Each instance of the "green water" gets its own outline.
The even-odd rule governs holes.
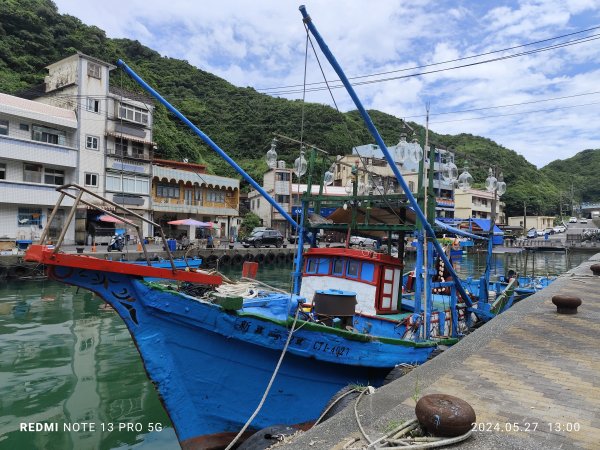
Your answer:
[[[138,354],[124,325],[114,312],[102,308],[103,302],[88,292],[51,281],[11,281],[0,286],[0,449],[126,449],[130,448],[159,449],[179,449],[175,433],[152,385],[146,376]],[[528,259],[528,272],[534,267],[531,260],[535,258],[536,274],[561,273],[589,258],[589,254],[573,254],[569,259],[562,253],[540,253]],[[259,280],[287,290],[291,282],[291,267],[264,267],[259,269]],[[496,255],[493,273],[499,274],[511,267],[523,272],[525,259],[520,255]],[[477,275],[483,270],[484,256],[472,255],[460,262],[458,269],[461,274]],[[20,427],[32,423],[55,424],[58,430],[24,431]],[[82,426],[94,423],[94,430],[65,431],[64,426]],[[238,276],[241,268],[230,268],[224,273],[232,278]]]

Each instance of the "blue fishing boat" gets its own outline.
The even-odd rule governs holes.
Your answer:
[[[400,218],[411,212],[417,219],[388,226],[370,221],[377,205],[369,205],[365,223],[357,227],[362,231],[383,230],[390,233],[413,233],[417,236],[417,271],[424,269],[423,252],[427,250],[426,277],[418,273],[412,298],[402,294],[403,261],[387,253],[347,248],[309,249],[304,253],[304,241],[325,225],[312,226],[306,217],[313,201],[317,212],[324,197],[311,198],[310,180],[298,222],[206,135],[119,60],[117,65],[182,121],[229,164],[298,231],[298,245],[291,294],[257,286],[243,293],[225,285],[221,276],[177,268],[170,257],[167,268],[99,259],[60,252],[64,233],[53,248],[46,245],[46,229],[39,243],[30,247],[25,259],[46,265],[50,278],[91,290],[111,305],[124,321],[140,353],[144,366],[173,422],[179,440],[183,448],[221,448],[257,429],[278,423],[306,427],[317,418],[333,394],[349,384],[380,386],[397,364],[421,364],[429,358],[439,344],[453,344],[472,325],[475,317],[486,321],[504,309],[508,300],[490,302],[485,288],[477,298],[467,292],[436,238],[435,230],[424,215],[356,94],[302,6],[304,21],[349,92],[405,193],[388,195],[383,204],[398,203]],[[96,205],[85,198],[100,196],[82,187],[72,184],[59,187],[60,198],[47,223],[49,227],[65,196],[75,199],[65,223],[71,223],[79,204]],[[442,306],[437,303],[431,289],[448,289],[450,301]],[[445,277],[434,279],[436,259],[443,263]],[[361,198],[354,190],[351,213],[355,218]],[[127,215],[136,215],[122,206],[100,198]],[[148,280],[158,278],[178,281],[166,286]],[[139,231],[138,224],[121,219]]]

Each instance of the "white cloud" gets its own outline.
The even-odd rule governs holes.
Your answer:
[[[464,2],[423,0],[359,2],[309,0],[306,6],[316,25],[349,77],[396,70],[471,56],[596,26],[600,17],[600,0],[518,0],[507,5],[503,2]],[[160,2],[109,0],[98,2],[75,0],[54,0],[61,12],[74,15],[86,23],[96,25],[107,31],[108,36],[136,39],[164,55],[184,59],[237,85],[261,88],[302,84],[305,35],[299,11],[292,3],[274,0],[250,3],[243,0],[195,2],[187,0]],[[401,117],[423,115],[426,101],[431,102],[431,114],[525,102],[595,91],[600,73],[600,46],[593,42],[535,54],[421,76],[358,86],[357,91],[367,106]],[[597,105],[516,115],[511,114],[600,101],[600,94],[557,101],[459,114],[432,116],[432,128],[439,133],[469,133],[482,135],[517,151],[539,167],[556,158],[566,158],[586,148],[600,148],[600,133],[594,123],[600,109]],[[436,70],[508,54],[504,52],[418,70]],[[341,88],[333,91],[342,110],[354,109],[354,105]],[[332,104],[327,91],[308,93],[307,100]],[[320,71],[311,56],[308,82],[322,82]],[[328,80],[337,78],[320,54]],[[407,75],[410,71],[381,75],[385,77]],[[285,94],[289,98],[300,98],[301,94]],[[513,51],[526,51],[536,47],[524,47]],[[465,120],[482,116],[497,116],[474,120]]]

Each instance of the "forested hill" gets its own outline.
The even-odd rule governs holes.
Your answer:
[[[113,63],[121,57],[125,61],[204,131],[254,177],[260,180],[265,169],[264,156],[274,133],[299,137],[303,103],[260,94],[251,88],[238,88],[220,78],[192,66],[185,61],[164,57],[136,41],[107,38],[105,32],[97,27],[85,25],[78,18],[59,14],[54,3],[48,0],[0,0],[0,92],[19,94],[43,82],[46,66],[78,51]],[[432,134],[432,142],[455,148],[459,167],[467,160],[474,178],[483,182],[487,165],[495,164],[503,168],[508,190],[503,199],[507,204],[507,214],[522,214],[522,202],[527,200],[529,212],[552,213],[558,209],[558,190],[546,176],[547,171],[539,171],[521,156],[485,138],[464,134],[453,136]],[[350,153],[352,146],[373,142],[356,112],[340,113],[328,106],[308,102],[305,106],[304,140],[327,150],[333,155]],[[184,126],[169,116],[163,106],[158,106],[155,117],[154,139],[157,143],[160,157],[178,159],[186,157],[194,161],[208,164],[210,171],[223,175],[233,175],[232,170],[221,161]],[[394,145],[399,139],[400,119],[378,111],[370,111],[386,143]],[[299,146],[281,143],[278,148],[279,156],[290,164],[297,156]],[[111,84],[133,90],[139,90],[120,70],[114,70],[111,76]],[[422,137],[424,133],[421,127],[411,124],[417,128]]]
[[[583,151],[568,159],[554,161],[540,170],[547,178],[556,182],[564,193],[563,198],[570,198],[571,192],[578,198],[585,202],[600,202],[600,149],[589,149]]]

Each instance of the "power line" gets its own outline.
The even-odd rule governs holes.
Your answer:
[[[566,42],[527,51],[471,63],[463,64],[452,67],[414,73],[410,74],[365,81],[353,83],[353,86],[358,86],[396,80],[437,73],[469,67],[520,57],[557,49],[592,41],[600,39],[600,34],[595,34],[585,38],[581,38]],[[273,96],[294,94],[302,91],[294,90],[282,91],[268,93]],[[307,90],[309,92],[315,92],[328,89],[324,87],[315,87]],[[330,86],[333,89],[344,88],[342,84]]]
[[[443,121],[432,122],[432,124],[436,124],[477,120],[492,118],[500,117],[504,117],[525,114],[537,113],[542,112],[550,112],[554,111],[586,106],[596,105],[600,104],[600,102],[592,102],[590,103],[580,104],[546,109],[534,110],[519,112],[503,114],[483,116],[476,117],[472,118],[456,119],[451,120]]]
[[[389,71],[384,71],[371,74],[349,77],[349,80],[366,78],[370,77],[419,69],[456,62],[462,61],[488,55],[516,49],[551,41],[599,29],[600,29],[600,26],[594,27],[562,35],[549,38],[519,45],[491,51],[474,55],[429,64],[416,66],[409,68],[398,69]],[[256,91],[266,91],[299,87],[304,86],[301,84],[295,84],[297,85],[292,85],[267,88],[257,88]],[[325,82],[314,82],[312,83],[308,83],[305,85],[321,85]],[[329,80],[334,82],[338,82],[341,80]]]

